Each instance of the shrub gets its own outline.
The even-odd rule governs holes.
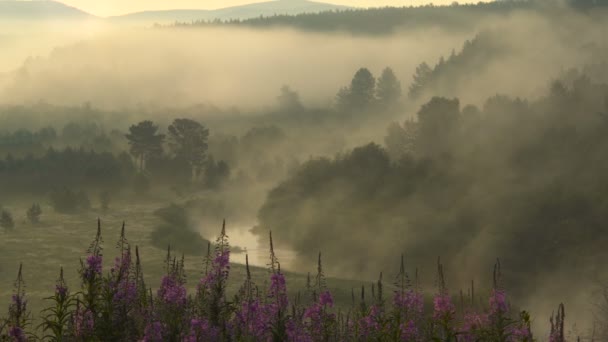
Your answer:
[[[90,209],[91,206],[90,201],[87,195],[84,191],[80,191],[76,192],[64,187],[64,188],[53,191],[50,195],[50,201],[53,208],[56,212],[60,213],[71,214],[84,211]]]
[[[27,217],[30,222],[34,224],[36,224],[40,222],[40,217],[42,213],[42,211],[40,205],[36,203],[34,203],[27,211]]]
[[[0,212],[0,227],[5,228],[3,229],[9,230],[14,229],[15,225],[12,215],[9,211],[2,209]]]
[[[151,235],[151,240],[156,247],[164,249],[168,246],[186,254],[199,255],[203,254],[209,243],[209,241],[201,237],[199,233],[194,230],[189,223],[186,208],[173,204],[165,208],[158,209],[155,214],[166,222],[157,227]]]

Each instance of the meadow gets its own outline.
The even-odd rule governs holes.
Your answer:
[[[13,287],[3,283],[1,297],[8,306],[8,314],[0,326],[0,339],[14,341],[105,341],[109,340],[168,341],[502,341],[533,341],[530,313],[513,307],[502,284],[500,260],[494,266],[492,287],[476,289],[473,282],[467,291],[454,292],[447,287],[442,263],[438,259],[434,290],[421,287],[417,268],[409,276],[402,255],[400,268],[389,277],[380,272],[379,280],[370,282],[339,279],[324,276],[321,253],[315,272],[304,274],[284,271],[275,252],[271,232],[266,268],[246,265],[230,262],[230,246],[225,221],[218,237],[202,258],[181,255],[149,246],[150,227],[158,223],[158,217],[148,214],[160,201],[137,205],[117,204],[114,213],[93,210],[85,214],[67,216],[54,213],[45,216],[43,222],[34,225],[19,221],[19,229],[3,232],[2,249],[5,257],[2,261],[3,280],[17,270]],[[556,317],[551,317],[549,341],[565,341],[563,306],[559,306]],[[103,216],[105,221],[98,220],[95,231],[95,216]],[[133,224],[123,224],[125,218],[131,219]]]

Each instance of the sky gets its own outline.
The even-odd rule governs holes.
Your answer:
[[[59,1],[98,16],[107,16],[118,15],[147,10],[184,9],[214,9],[240,5],[257,2],[263,2],[263,0],[254,1],[250,0],[62,0],[57,0]],[[455,0],[318,0],[316,1],[356,7],[404,6],[419,5],[432,2],[436,5],[446,4],[450,4]],[[461,3],[466,2],[461,0]]]

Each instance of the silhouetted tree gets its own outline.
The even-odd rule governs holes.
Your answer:
[[[422,91],[430,80],[433,71],[425,61],[416,68],[416,72],[413,76],[413,81],[410,87],[409,92],[409,97],[414,99],[421,95]]]
[[[436,156],[441,154],[450,149],[450,142],[456,132],[456,125],[458,124],[460,115],[460,107],[458,99],[448,99],[440,97],[433,97],[429,102],[422,106],[417,114],[418,118],[418,135],[416,143],[416,149],[419,154],[426,156]]]
[[[370,71],[366,68],[360,68],[355,74],[348,88],[341,88],[336,97],[337,105],[340,110],[367,109],[375,100],[375,94],[376,80]]]
[[[387,152],[392,159],[397,160],[405,155],[414,151],[417,127],[416,123],[412,121],[406,121],[403,126],[395,122],[390,124],[387,130],[387,134],[384,139]]]
[[[176,157],[187,161],[192,170],[193,177],[196,178],[205,162],[207,155],[209,130],[199,123],[190,119],[175,119],[169,127],[169,143],[173,152]]]
[[[284,112],[296,113],[302,111],[303,107],[298,93],[294,91],[288,86],[284,85],[280,90],[280,94],[277,98],[278,105],[280,110]]]
[[[381,77],[378,79],[376,91],[376,95],[381,104],[388,106],[393,104],[398,101],[402,93],[401,84],[395,75],[391,68],[388,67],[383,70]]]
[[[216,163],[213,157],[211,155],[205,165],[205,185],[210,188],[217,189],[223,182],[229,178],[230,174],[230,169],[227,163],[221,160]]]
[[[159,127],[157,126],[151,121],[145,121],[140,122],[136,125],[132,125],[129,129],[130,134],[126,134],[130,147],[130,153],[139,160],[140,173],[144,171],[144,163],[148,158],[161,155],[163,151],[162,145],[165,138],[164,134],[158,134]]]
[[[369,105],[374,102],[375,96],[375,88],[376,82],[374,77],[370,71],[366,68],[362,68],[357,71],[351,82],[350,89],[351,103],[355,106],[362,106],[364,107]]]
[[[36,203],[34,203],[27,211],[27,217],[31,223],[36,224],[40,222],[40,217],[42,213],[42,211],[40,205]]]

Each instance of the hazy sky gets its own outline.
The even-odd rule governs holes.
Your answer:
[[[86,11],[93,14],[101,16],[116,15],[139,11],[148,10],[177,9],[213,9],[265,1],[239,0],[63,0],[59,1]],[[454,0],[326,0],[317,0],[320,2],[325,2],[343,5],[362,7],[391,6],[404,6],[425,4],[431,2],[437,5],[444,4],[450,4]],[[467,1],[458,1],[462,3]]]

